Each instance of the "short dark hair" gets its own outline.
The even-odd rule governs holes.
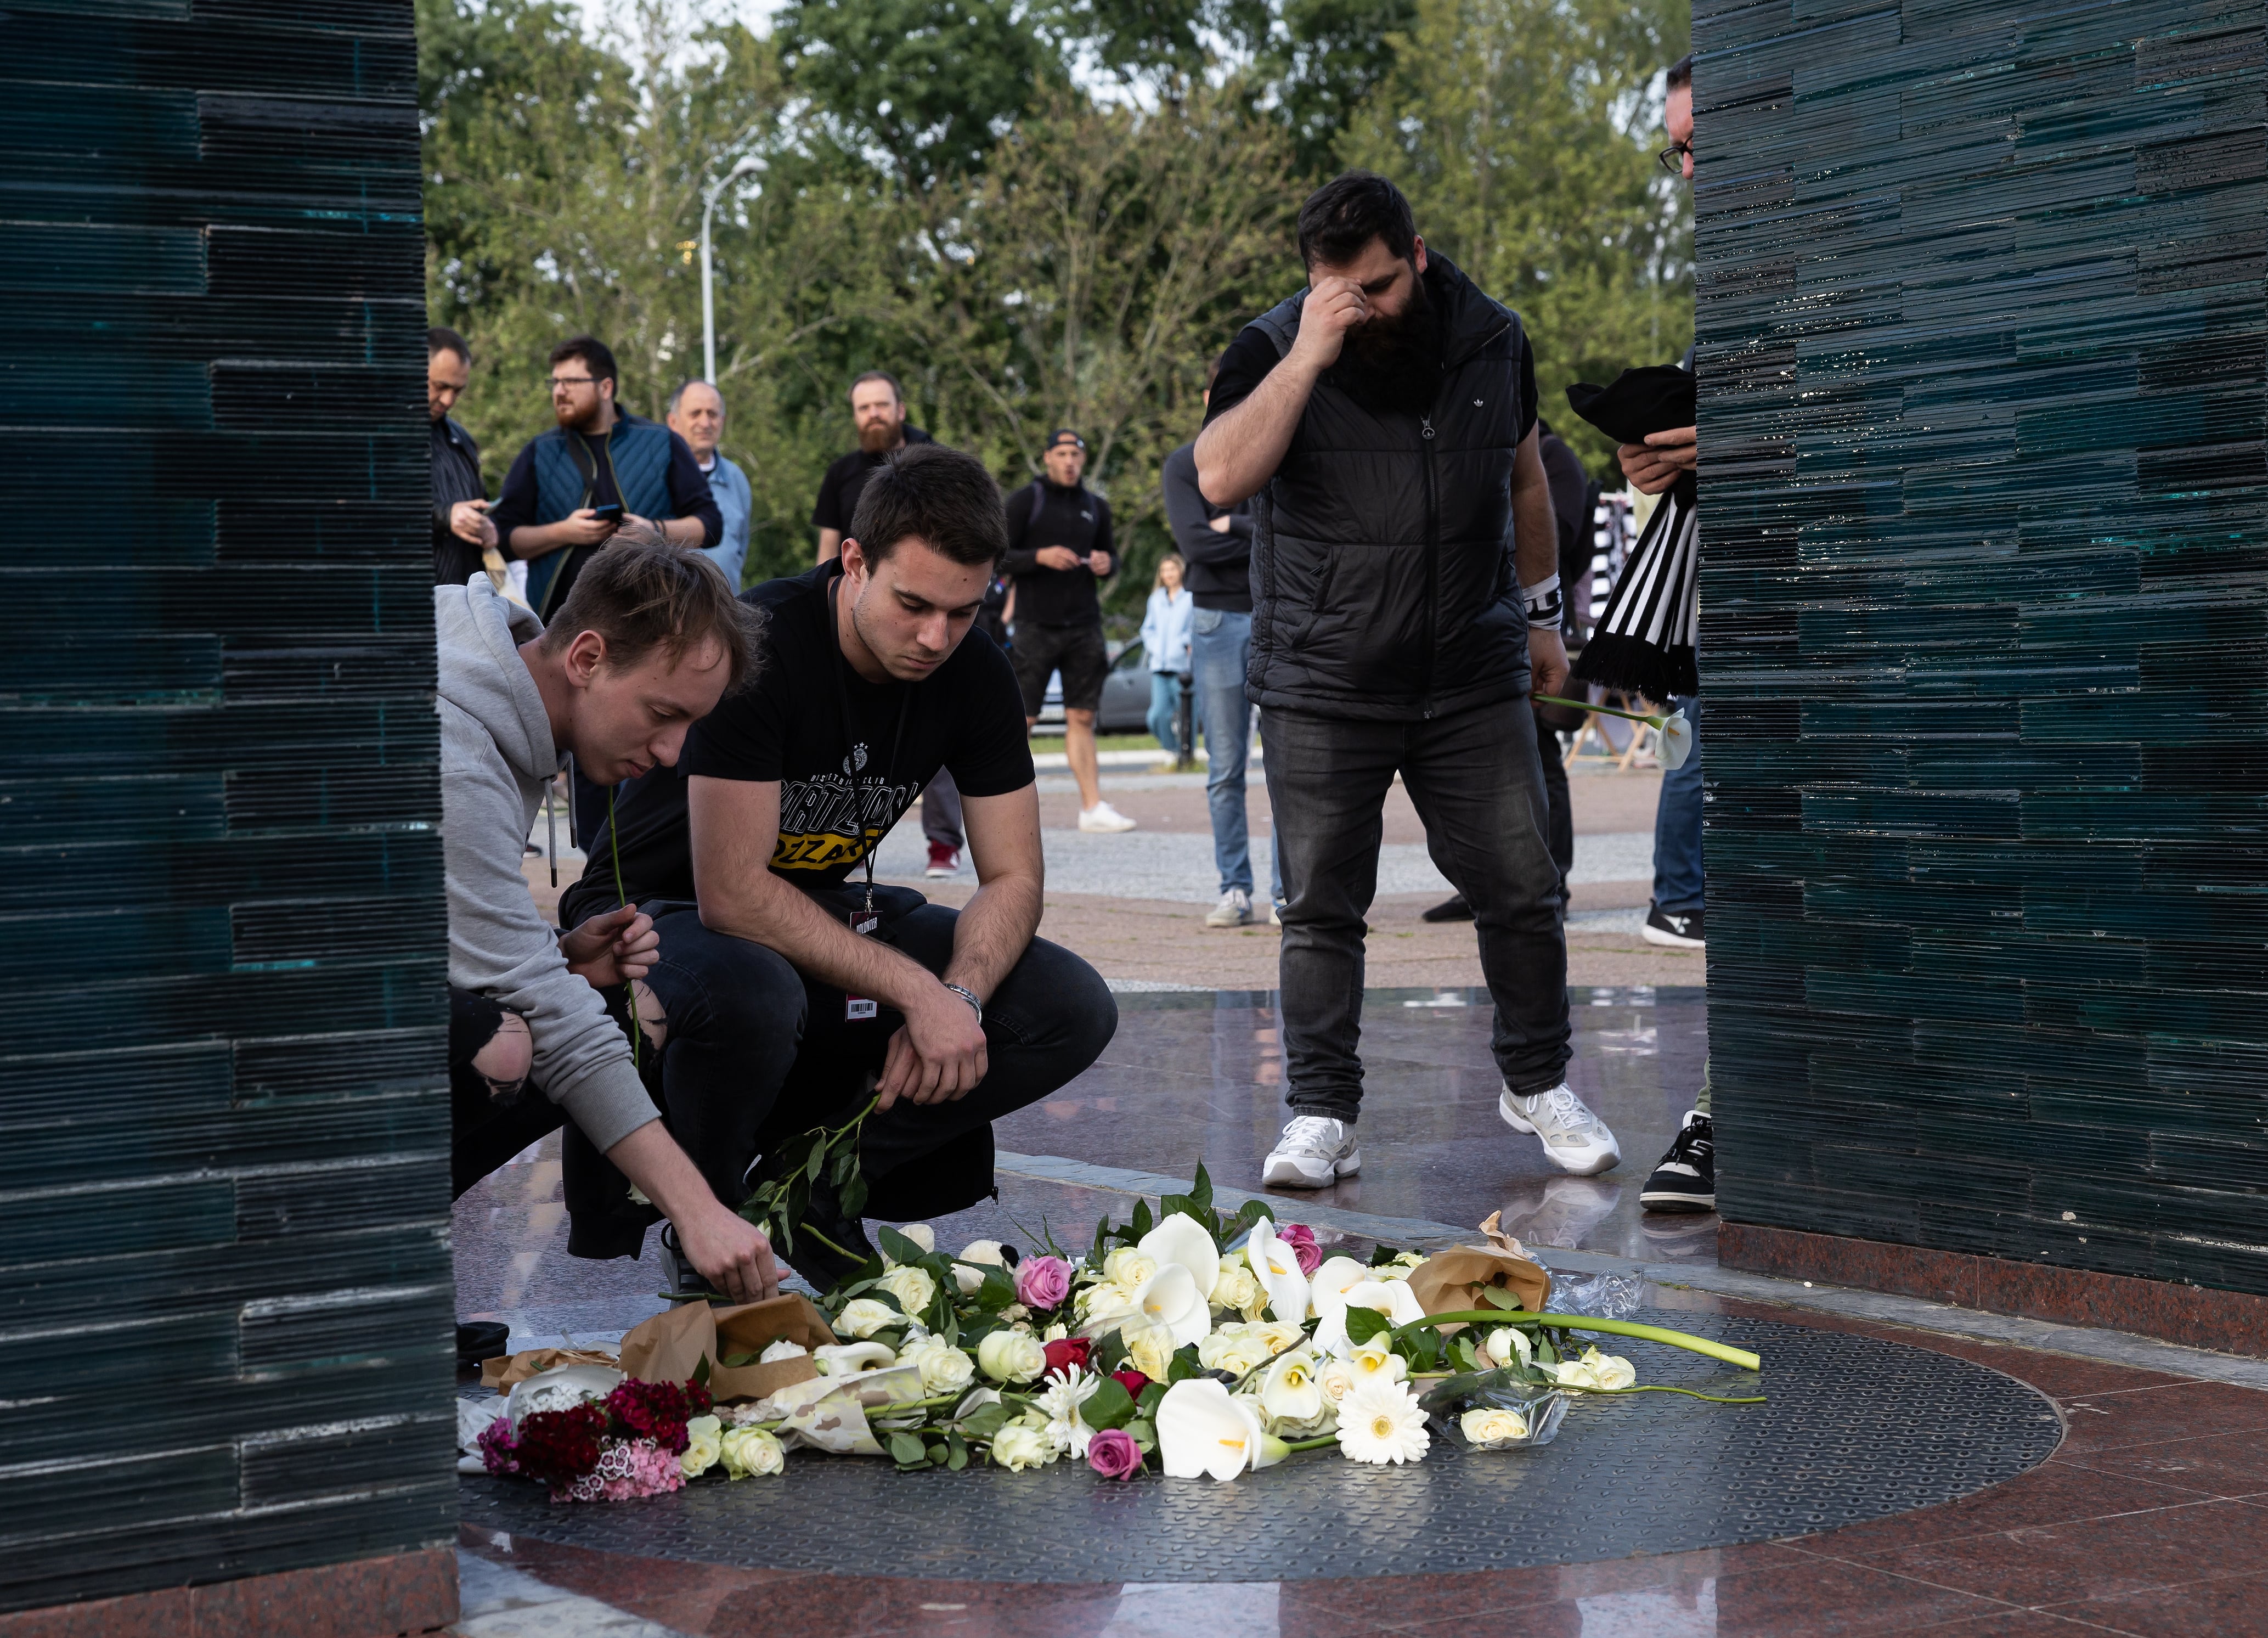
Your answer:
[[[453,351],[469,365],[470,362],[469,348],[464,337],[453,328],[436,326],[428,329],[429,357],[444,350]]]
[[[593,379],[615,380],[619,387],[618,369],[615,357],[608,347],[593,336],[584,335],[569,338],[555,346],[549,355],[548,365],[554,369],[560,364],[572,358],[583,361]]]
[[[856,377],[846,392],[846,397],[856,391],[857,387],[871,381],[880,380],[889,385],[897,402],[902,405],[905,396],[902,385],[897,378],[889,372],[877,369],[865,372]]]
[[[944,445],[914,444],[891,455],[866,478],[849,531],[869,563],[880,563],[905,539],[917,536],[953,562],[962,564],[997,564],[1008,550],[1004,505],[998,484],[980,460]]]
[[[1671,65],[1667,73],[1667,88],[1672,90],[1683,87],[1690,87],[1692,82],[1693,57],[1690,53]]]
[[[1382,240],[1389,254],[1405,262],[1414,258],[1417,233],[1413,213],[1405,196],[1389,180],[1373,173],[1360,170],[1346,172],[1313,192],[1302,205],[1298,217],[1298,248],[1303,262],[1310,269],[1320,264],[1344,265],[1352,261],[1373,238]]]
[[[753,676],[762,665],[762,611],[740,601],[720,569],[703,552],[674,545],[654,529],[630,524],[616,531],[606,547],[585,563],[541,639],[542,652],[556,654],[584,631],[597,631],[606,640],[608,666],[618,669],[637,666],[658,649],[674,661],[687,651],[712,638],[725,646],[730,668],[728,693]]]

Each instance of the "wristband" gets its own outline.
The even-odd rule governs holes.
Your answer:
[[[1520,588],[1529,627],[1557,631],[1561,629],[1563,622],[1563,603],[1559,574],[1555,572],[1544,579],[1533,585],[1524,585]]]
[[[981,1027],[983,1017],[983,1008],[980,1000],[970,991],[955,984],[945,983],[943,987],[963,999],[972,1008]]]

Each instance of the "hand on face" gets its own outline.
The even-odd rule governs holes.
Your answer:
[[[1328,368],[1337,361],[1348,332],[1366,320],[1370,309],[1361,284],[1351,277],[1327,277],[1317,279],[1302,306],[1300,330],[1292,351],[1317,371]]]

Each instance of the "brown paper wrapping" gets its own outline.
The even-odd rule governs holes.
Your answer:
[[[1499,1288],[1518,1299],[1522,1308],[1531,1312],[1543,1312],[1551,1288],[1549,1271],[1527,1255],[1518,1241],[1500,1231],[1500,1214],[1494,1214],[1480,1227],[1490,1245],[1457,1247],[1434,1253],[1411,1272],[1408,1284],[1420,1305],[1427,1314],[1474,1310],[1488,1306],[1479,1294],[1487,1288]]]
[[[482,1385],[504,1392],[533,1376],[553,1369],[571,1365],[597,1365],[619,1369],[616,1355],[601,1350],[548,1348],[526,1351],[482,1361]]]
[[[639,1324],[622,1338],[621,1367],[630,1377],[650,1381],[683,1381],[694,1376],[704,1357],[711,1362],[707,1387],[718,1403],[762,1398],[781,1388],[815,1378],[820,1374],[808,1354],[758,1365],[727,1369],[718,1362],[722,1355],[760,1352],[775,1340],[792,1340],[811,1349],[837,1341],[821,1313],[801,1295],[788,1295],[762,1302],[719,1308],[704,1302],[684,1302]]]

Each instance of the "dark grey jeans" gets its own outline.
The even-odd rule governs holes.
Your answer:
[[[1570,1050],[1559,873],[1548,845],[1550,821],[1533,715],[1523,698],[1423,722],[1347,721],[1263,707],[1264,766],[1286,896],[1279,973],[1290,1106],[1297,1112],[1355,1119],[1363,1091],[1359,1043],[1364,980],[1365,917],[1375,893],[1384,800],[1397,770],[1426,829],[1431,859],[1475,910],[1481,963],[1496,1009],[1491,1050],[1509,1089],[1525,1096],[1558,1086]]]

